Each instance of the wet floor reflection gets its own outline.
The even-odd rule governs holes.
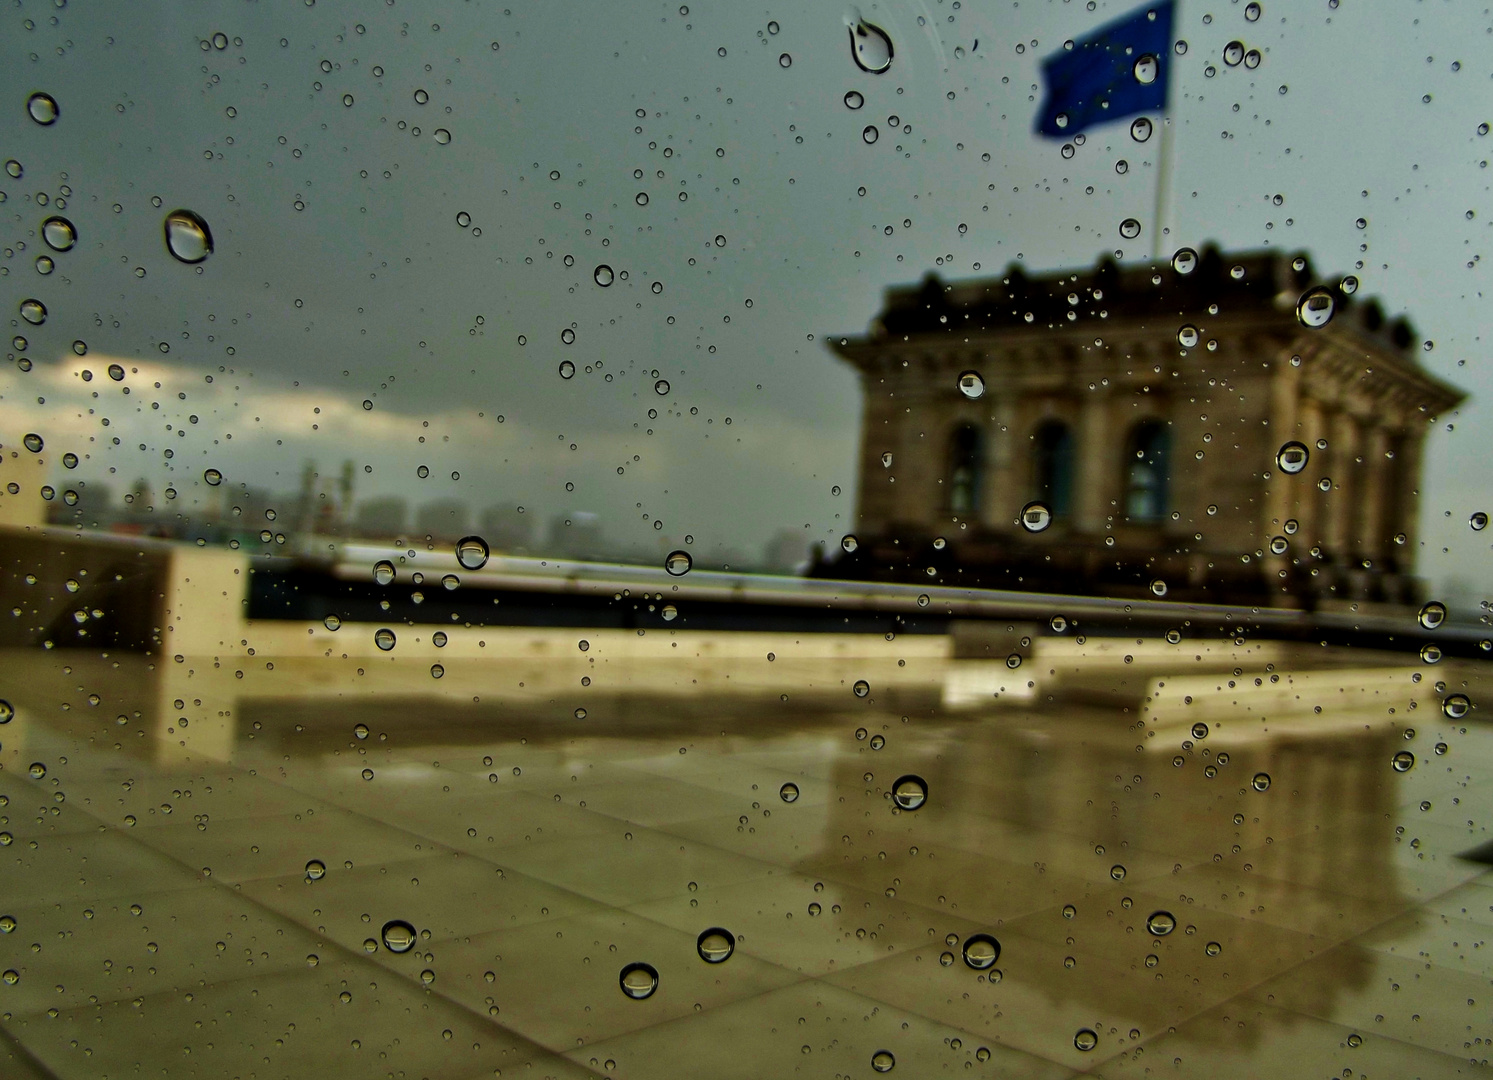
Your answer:
[[[484,643],[496,656],[449,655],[437,680],[422,656],[150,660],[16,650],[0,658],[15,717],[0,729],[5,934],[0,934],[0,1007],[11,1076],[240,1071],[248,1061],[310,1076],[305,1048],[316,1046],[322,1074],[476,1076],[531,1066],[544,1075],[869,1075],[873,1052],[892,1053],[898,1073],[1060,1076],[1087,1069],[1273,1072],[1306,1060],[1326,1069],[1450,1075],[1483,1056],[1493,1029],[1477,1005],[1493,972],[1482,943],[1493,924],[1493,877],[1457,854],[1487,843],[1493,737],[1439,711],[1445,694],[1482,690],[1477,666],[1408,667],[1391,657],[1294,656],[1286,650],[1039,643],[1022,666],[948,659],[935,642],[871,640],[851,646],[675,637],[640,645],[621,636]],[[631,962],[658,972],[657,991],[635,1001],[618,981]],[[735,937],[728,961],[706,964],[697,939],[716,926]],[[927,801],[901,810],[894,789],[905,776],[921,780]],[[408,949],[393,951],[382,928],[402,919],[414,930]]]

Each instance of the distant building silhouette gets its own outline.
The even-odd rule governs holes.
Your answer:
[[[405,532],[408,515],[408,503],[397,495],[366,500],[358,506],[355,523],[355,533],[362,537],[396,537]]]
[[[1352,278],[1319,289],[1307,259],[1268,251],[1228,255],[1209,247],[1192,260],[1123,267],[1106,258],[1090,270],[1030,278],[1014,265],[998,278],[947,284],[930,274],[920,286],[893,288],[866,337],[832,338],[834,350],[858,369],[864,394],[857,549],[825,572],[860,577],[1144,597],[1165,588],[1169,598],[1295,605],[1326,598],[1411,602],[1422,445],[1431,424],[1464,396],[1419,368],[1415,332],[1403,318],[1388,322],[1376,301],[1359,302]],[[960,378],[971,371],[983,381],[983,395],[963,392]],[[1281,466],[1276,457],[1292,441],[1305,449]]]
[[[495,551],[526,553],[531,546],[533,531],[533,517],[524,512],[523,508],[513,503],[487,507],[481,514],[479,532]]]
[[[596,513],[582,511],[553,517],[549,523],[546,552],[550,554],[576,559],[598,559],[606,554],[600,519]]]
[[[429,535],[438,539],[457,539],[469,532],[470,510],[466,503],[459,499],[451,498],[438,500],[420,506],[416,513],[415,533],[422,535]]]

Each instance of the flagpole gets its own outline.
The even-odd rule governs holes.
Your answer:
[[[1165,221],[1164,216],[1168,203],[1171,167],[1171,126],[1169,117],[1163,116],[1160,121],[1160,142],[1158,148],[1158,175],[1155,200],[1155,211],[1153,221],[1153,260],[1159,260],[1163,257],[1162,243]]]

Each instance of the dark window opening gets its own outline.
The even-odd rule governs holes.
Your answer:
[[[974,516],[979,508],[982,473],[983,438],[979,428],[967,424],[956,428],[950,440],[949,467],[949,509],[954,515]]]
[[[1044,503],[1054,516],[1066,516],[1071,510],[1073,467],[1073,438],[1067,425],[1057,421],[1049,421],[1039,427],[1034,436],[1033,459],[1033,478],[1034,498]]]
[[[1128,443],[1125,464],[1125,513],[1128,520],[1135,523],[1159,523],[1167,512],[1170,475],[1170,438],[1166,428],[1161,422],[1145,421],[1134,427]]]

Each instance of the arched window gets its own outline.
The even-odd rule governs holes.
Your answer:
[[[1169,451],[1170,440],[1166,425],[1156,421],[1144,421],[1133,428],[1128,442],[1124,469],[1125,495],[1124,504],[1126,516],[1133,523],[1157,523],[1163,519],[1167,510],[1170,473]]]
[[[1033,436],[1033,482],[1034,498],[1046,504],[1054,516],[1066,515],[1071,507],[1073,463],[1073,439],[1068,425],[1058,421],[1048,421],[1039,427]]]
[[[955,429],[950,439],[948,480],[949,486],[949,510],[955,515],[972,516],[978,511],[981,488],[983,440],[980,428],[966,423]]]

